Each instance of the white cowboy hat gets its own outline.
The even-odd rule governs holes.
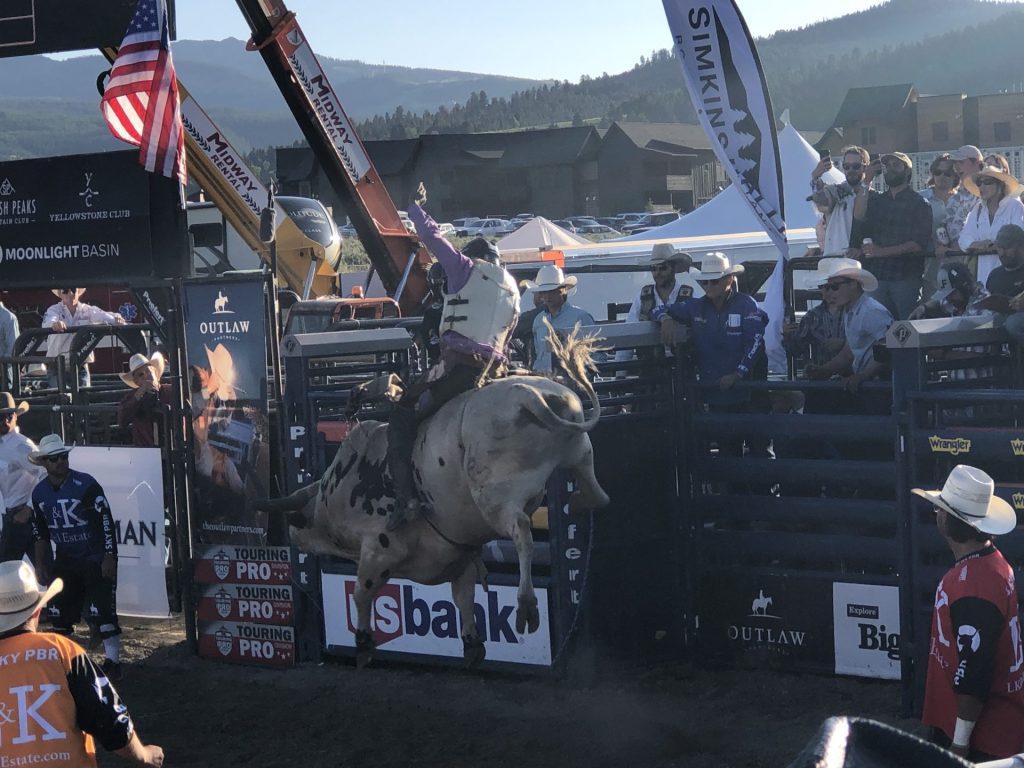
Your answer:
[[[563,270],[555,264],[547,264],[539,269],[535,281],[526,281],[528,289],[538,292],[553,290],[564,287],[574,288],[577,283],[577,279],[574,275],[565,276]]]
[[[75,291],[76,299],[82,296],[86,290],[85,288],[76,288]],[[62,294],[61,291],[64,289],[58,288],[54,289],[50,289],[52,293],[59,298],[60,298]]]
[[[138,384],[132,378],[133,374],[142,367],[149,366],[155,371],[157,381],[162,377],[165,367],[165,361],[163,355],[157,352],[148,358],[143,354],[139,353],[133,355],[129,361],[129,372],[119,374],[122,381],[128,386],[132,388],[138,388]]]
[[[981,176],[991,177],[996,179],[1003,183],[1005,188],[1005,197],[1017,197],[1024,189],[1024,185],[1013,176],[1004,172],[1000,169],[993,166],[986,166],[971,176],[966,176],[962,181],[963,186],[973,195],[980,197],[980,189],[974,178]]]
[[[74,444],[70,445],[65,445],[63,440],[58,434],[50,434],[43,437],[40,441],[37,450],[29,452],[28,458],[31,463],[38,465],[42,465],[41,458],[56,456],[69,453],[74,448]]]
[[[20,415],[28,411],[31,405],[26,401],[22,401],[16,407],[14,398],[10,392],[0,392],[0,414],[14,413]]]
[[[845,278],[852,279],[860,283],[865,292],[872,292],[878,288],[878,280],[873,274],[864,269],[859,261],[852,259],[840,257],[830,257],[832,263],[828,264],[828,271],[824,272],[819,286],[832,278]]]
[[[682,251],[676,251],[672,245],[668,243],[656,243],[652,249],[650,257],[647,261],[642,263],[647,266],[652,266],[666,263],[687,262],[691,261],[691,255]]]
[[[1016,527],[1017,521],[1013,507],[1004,500],[994,495],[994,480],[982,470],[966,465],[957,465],[949,474],[941,491],[927,490],[916,488],[912,489],[913,493],[926,499],[931,503],[949,513],[981,532],[996,535],[1008,533]]]
[[[63,589],[63,580],[55,577],[46,590],[39,585],[33,568],[23,560],[10,560],[0,563],[0,634],[16,629],[26,622],[39,607],[47,602]]]
[[[701,262],[699,271],[693,274],[694,280],[699,281],[716,280],[727,275],[743,273],[745,269],[743,264],[731,265],[729,258],[721,252],[710,252],[705,254]]]

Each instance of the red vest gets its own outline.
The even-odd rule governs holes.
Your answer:
[[[972,749],[997,757],[1008,757],[1024,751],[1024,664],[1013,570],[998,549],[988,554],[964,558],[945,574],[937,589],[930,641],[928,672],[922,721],[927,725],[938,727],[953,739],[957,708],[953,680],[960,663],[958,643],[971,641],[969,635],[959,636],[960,629],[952,626],[950,606],[967,597],[979,598],[996,605],[1005,620],[1004,629],[997,638],[990,691],[971,738],[970,745]]]
[[[49,633],[26,632],[0,640],[0,707],[11,719],[0,722],[0,753],[14,765],[44,765],[48,768],[96,768],[95,749],[92,737],[82,732],[76,724],[76,705],[68,688],[67,677],[73,659],[84,652],[82,648],[64,637]]]

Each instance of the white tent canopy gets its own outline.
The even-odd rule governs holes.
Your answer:
[[[500,249],[514,250],[521,249],[549,248],[558,249],[583,244],[590,244],[585,238],[579,237],[556,225],[547,219],[539,216],[531,220],[514,232],[499,240],[497,244]]]
[[[673,222],[651,230],[614,241],[649,240],[763,231],[763,227],[735,186],[731,185],[709,201],[692,212]],[[784,188],[786,230],[814,228],[817,221],[817,213],[812,203],[806,200],[810,192],[810,174],[819,161],[818,153],[791,125],[786,124],[779,134],[779,146]],[[834,168],[823,178],[830,183],[841,183],[844,179],[844,175]]]

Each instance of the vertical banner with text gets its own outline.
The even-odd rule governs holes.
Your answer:
[[[270,445],[267,376],[267,331],[263,276],[242,279],[184,283],[186,353],[189,365],[188,378],[192,408],[196,478],[195,535],[200,543],[263,544],[266,540],[266,514],[252,511],[251,500],[268,496],[270,473]]]
[[[662,0],[673,40],[673,46],[697,114],[719,161],[781,253],[766,290],[764,308],[769,317],[766,344],[771,368],[785,370],[785,353],[781,345],[784,308],[783,285],[784,262],[788,254],[784,206],[783,181],[775,117],[762,67],[748,28],[734,0]]]

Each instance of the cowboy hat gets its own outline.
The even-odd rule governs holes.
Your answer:
[[[692,261],[690,254],[682,251],[676,251],[672,245],[668,243],[656,243],[652,249],[650,257],[647,261],[642,263],[647,266],[653,266],[668,263],[686,263],[687,267]]]
[[[986,166],[971,176],[965,176],[962,181],[963,186],[973,195],[980,197],[980,190],[975,178],[981,176],[994,178],[1003,183],[1005,190],[1005,197],[1017,197],[1024,189],[1024,185],[1013,176],[1004,172],[993,166]]]
[[[82,296],[86,290],[85,288],[76,288],[75,293],[76,299]],[[60,298],[62,294],[61,291],[64,290],[60,288],[51,289],[52,293],[59,298]]]
[[[883,161],[891,157],[898,159],[906,166],[907,170],[913,170],[913,164],[909,156],[905,153],[896,151],[897,152],[882,153],[881,158]]]
[[[878,280],[873,274],[863,269],[859,261],[852,259],[840,257],[835,257],[827,272],[823,274],[823,278],[819,286],[833,278],[848,278],[859,282],[865,292],[872,292],[878,288]]]
[[[11,560],[0,563],[0,634],[16,629],[26,622],[39,607],[47,602],[63,589],[63,581],[59,578],[54,578],[48,588],[44,588],[39,585],[33,567],[23,560]]]
[[[10,392],[0,392],[0,414],[14,413],[20,415],[28,411],[30,407],[29,403],[25,401],[20,402],[16,407],[14,398]]]
[[[70,445],[65,445],[63,440],[58,434],[50,434],[43,437],[40,441],[37,450],[29,452],[28,457],[30,462],[37,465],[41,465],[41,459],[45,457],[50,457],[57,456],[69,453],[74,448],[74,444]]]
[[[692,275],[697,282],[715,280],[728,275],[742,273],[746,270],[742,264],[731,265],[729,258],[721,252],[710,252],[705,254],[701,262],[700,270]]]
[[[941,491],[913,488],[912,492],[983,533],[998,535],[1008,533],[1016,527],[1017,521],[1013,507],[1004,500],[994,495],[994,480],[982,470],[966,465],[957,465],[949,474]]]
[[[129,372],[119,374],[122,381],[128,386],[132,388],[138,388],[138,384],[132,378],[134,373],[141,368],[147,366],[151,367],[154,371],[158,381],[162,377],[165,366],[165,361],[161,353],[157,352],[148,358],[144,354],[138,353],[133,355],[129,361]]]
[[[527,286],[530,290],[541,292],[553,290],[564,287],[572,288],[576,286],[577,282],[577,278],[573,275],[565,276],[563,270],[555,264],[547,264],[539,269],[535,281],[527,281]]]

